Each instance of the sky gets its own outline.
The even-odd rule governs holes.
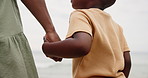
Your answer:
[[[111,7],[106,9],[105,11],[110,14],[115,21],[122,26],[126,39],[131,50],[131,52],[147,52],[148,54],[148,7],[148,0],[117,0],[115,4]],[[53,22],[56,30],[62,40],[64,40],[67,32],[69,19],[70,13],[75,9],[72,9],[71,5],[70,0],[46,0],[46,4],[50,15]],[[18,3],[21,15],[25,35],[26,35],[31,47],[33,51],[41,51],[41,46],[43,42],[43,40],[42,40],[45,33],[43,29],[36,19],[33,16],[22,3],[18,0]]]

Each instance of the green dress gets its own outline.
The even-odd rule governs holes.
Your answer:
[[[16,0],[0,0],[0,78],[38,78],[37,70],[36,69],[33,58],[30,47],[29,46],[28,42],[25,36],[24,35],[22,28],[22,25],[20,17],[19,12],[17,5]]]

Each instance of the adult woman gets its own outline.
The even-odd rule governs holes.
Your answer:
[[[0,78],[38,78],[37,72],[36,69],[34,62],[29,45],[25,36],[24,35],[22,28],[22,25],[18,8],[16,0],[0,0]],[[55,31],[52,23],[49,16],[44,0],[21,0],[24,4],[32,13],[37,19],[43,27],[45,31],[49,41],[53,41],[59,40],[59,37],[58,37],[56,32]]]

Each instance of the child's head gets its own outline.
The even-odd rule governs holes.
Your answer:
[[[116,0],[71,0],[73,8],[76,9],[83,9],[94,8],[98,8],[103,10],[108,7],[109,7],[114,4]]]

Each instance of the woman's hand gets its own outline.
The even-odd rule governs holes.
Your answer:
[[[46,33],[46,35],[44,37],[44,42],[50,42],[48,43],[52,42],[61,41],[61,40],[56,32],[51,33],[53,32],[48,32],[50,33]],[[45,54],[46,56],[52,59],[56,62],[61,62],[62,60],[62,58],[50,56],[46,55],[46,52]]]
[[[47,42],[52,42],[61,41],[61,40],[56,32],[50,32],[46,33],[46,34],[44,38],[44,41]]]

